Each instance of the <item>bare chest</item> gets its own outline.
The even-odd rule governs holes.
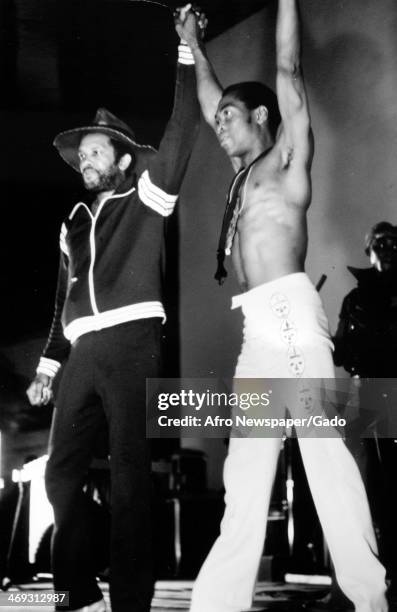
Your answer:
[[[252,167],[239,191],[239,203],[238,207],[239,211],[240,223],[247,217],[266,215],[273,217],[277,217],[278,222],[282,220],[288,210],[288,200],[284,174],[277,163],[272,159],[267,158],[259,163]]]

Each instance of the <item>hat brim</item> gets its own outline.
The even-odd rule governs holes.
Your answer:
[[[80,161],[78,155],[78,150],[81,139],[85,134],[94,133],[103,133],[116,140],[123,143],[129,147],[136,158],[143,154],[150,152],[156,153],[156,149],[149,145],[142,145],[136,142],[125,134],[113,128],[102,126],[84,126],[59,133],[54,139],[53,144],[57,149],[60,155],[64,160],[68,164],[76,171],[80,173]]]

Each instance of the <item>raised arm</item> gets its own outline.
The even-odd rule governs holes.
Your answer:
[[[288,150],[288,156],[292,163],[297,160],[302,163],[310,163],[312,158],[313,146],[308,105],[301,65],[301,52],[300,33],[298,9],[296,0],[278,0],[278,11],[276,31],[276,51],[277,73],[276,79],[278,100],[282,122],[282,126],[279,138]]]
[[[178,10],[177,8],[175,21],[178,34],[189,46],[194,57],[197,83],[197,92],[202,112],[206,121],[215,129],[215,114],[222,95],[222,88],[219,82],[212,66],[207,56],[201,35],[203,23],[205,17],[193,11],[190,3]]]
[[[151,154],[149,161],[144,171],[140,174],[138,182],[138,193],[142,202],[161,215],[166,217],[170,215],[174,209],[189,160],[200,125],[200,112],[196,90],[196,81],[193,56],[187,44],[180,44],[178,50],[178,57],[173,110],[160,143],[157,154]]]

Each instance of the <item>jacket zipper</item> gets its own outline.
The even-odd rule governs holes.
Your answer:
[[[91,307],[95,316],[100,313],[97,304],[95,296],[94,275],[94,270],[96,254],[95,233],[96,223],[100,213],[107,201],[111,199],[124,197],[136,191],[134,186],[131,190],[125,193],[109,196],[102,201],[94,215],[92,215],[91,211],[87,208],[91,218],[90,243],[90,249],[91,259],[88,274],[89,292]]]

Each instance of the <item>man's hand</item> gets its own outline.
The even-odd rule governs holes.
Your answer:
[[[198,47],[203,36],[208,22],[204,14],[200,8],[196,7],[189,3],[183,7],[177,8],[174,13],[175,28],[181,39],[189,45],[191,49],[197,48]]]
[[[32,406],[40,406],[47,405],[51,401],[53,397],[52,386],[52,378],[43,373],[39,373],[32,382],[26,392],[29,400]]]

